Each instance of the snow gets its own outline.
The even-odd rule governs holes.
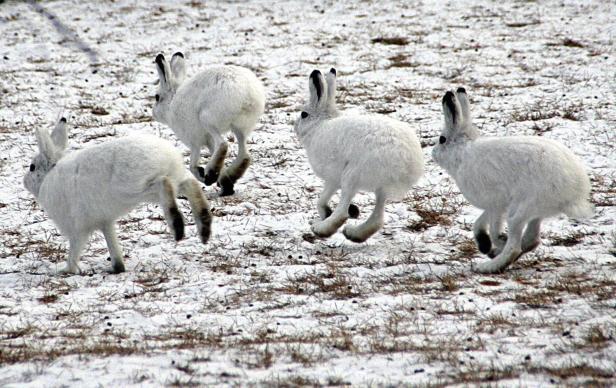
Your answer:
[[[449,385],[490,384],[522,386],[616,384],[616,165],[613,96],[616,91],[615,60],[616,11],[608,1],[484,2],[399,1],[285,2],[112,1],[102,2],[59,0],[40,3],[4,2],[0,8],[0,293],[0,386],[318,385]],[[232,197],[218,197],[214,187],[204,187],[214,209],[213,235],[207,246],[199,243],[194,225],[187,225],[187,239],[175,244],[156,205],[142,205],[117,223],[128,272],[110,276],[104,237],[96,233],[82,256],[83,277],[54,274],[65,262],[67,243],[21,183],[35,150],[34,127],[50,128],[59,117],[66,116],[71,127],[70,148],[78,149],[135,132],[153,133],[171,141],[188,156],[188,151],[167,127],[151,121],[156,72],[153,60],[158,51],[169,55],[179,50],[187,56],[188,75],[209,64],[236,64],[251,68],[267,88],[267,110],[248,143],[254,161]],[[453,181],[429,157],[441,125],[440,99],[445,91],[464,85],[469,93],[476,123],[484,136],[537,135],[562,141],[584,160],[591,174],[596,215],[585,222],[558,217],[543,224],[542,245],[498,276],[472,274],[470,262],[485,259],[473,246],[471,225],[480,213],[463,199]],[[314,175],[291,127],[307,94],[307,75],[315,68],[326,70],[333,66],[339,71],[339,106],[347,111],[381,113],[411,123],[420,135],[427,164],[425,176],[403,201],[387,205],[384,228],[364,244],[350,243],[339,233],[326,240],[313,239],[309,229],[322,183]],[[366,218],[374,199],[363,193],[354,200]],[[407,44],[372,43],[378,37],[408,39]],[[187,201],[179,201],[185,215],[190,214]],[[421,215],[440,216],[433,222]]]

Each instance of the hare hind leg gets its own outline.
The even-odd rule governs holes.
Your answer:
[[[384,212],[384,208],[386,201],[386,197],[382,191],[376,192],[376,201],[374,210],[368,219],[362,224],[355,226],[346,226],[343,231],[344,236],[351,241],[358,243],[364,242],[375,233],[383,226]]]
[[[168,177],[162,177],[159,183],[159,200],[164,212],[165,218],[170,229],[176,241],[178,241],[184,238],[184,221],[182,216],[178,209],[178,207],[175,198],[175,192],[172,183]]]
[[[116,274],[120,273],[125,272],[125,266],[122,257],[123,255],[122,250],[117,240],[117,237],[114,222],[108,222],[102,226],[101,230],[105,238],[111,259],[112,268],[111,272]]]
[[[189,202],[201,241],[205,244],[209,239],[211,232],[212,215],[209,204],[202,191],[198,183],[195,179],[189,177],[189,178],[183,181],[179,186],[179,193],[187,198]]]

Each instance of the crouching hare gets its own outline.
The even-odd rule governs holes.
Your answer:
[[[185,68],[184,55],[178,51],[172,57],[170,65],[160,53],[155,60],[159,76],[159,90],[153,110],[153,119],[169,126],[183,143],[190,148],[190,169],[194,176],[207,185],[217,182],[222,189],[221,196],[234,194],[234,183],[244,174],[251,162],[246,145],[247,139],[264,111],[265,95],[263,85],[250,70],[237,66],[212,66],[200,72],[190,79],[185,81]],[[231,165],[221,172],[228,147],[223,135],[229,131],[233,132],[238,144],[238,155]],[[201,148],[205,145],[211,151],[211,157],[205,169],[199,166]]]
[[[116,237],[115,221],[143,202],[156,202],[162,206],[168,225],[176,240],[184,238],[184,222],[175,200],[176,194],[184,195],[189,201],[201,240],[205,244],[209,238],[212,219],[208,203],[201,190],[200,185],[185,168],[180,153],[168,142],[153,136],[133,136],[118,139],[64,155],[68,139],[66,125],[66,119],[62,118],[50,135],[46,129],[37,129],[36,136],[40,152],[34,158],[24,179],[24,185],[33,195],[64,236],[68,238],[70,245],[66,268],[60,272],[79,274],[80,270],[78,263],[81,252],[93,231],[100,230],[104,234],[112,262],[113,273],[124,272],[123,254]]]
[[[350,202],[358,191],[374,192],[376,196],[376,204],[373,212],[365,222],[356,226],[346,226],[343,231],[344,237],[355,242],[363,242],[381,228],[383,224],[385,202],[389,199],[401,199],[410,188],[422,176],[424,164],[421,147],[413,129],[405,123],[380,115],[340,115],[335,104],[336,71],[332,68],[325,78],[320,71],[314,70],[309,77],[309,101],[295,123],[295,130],[308,156],[309,162],[317,176],[324,180],[324,188],[318,201],[318,212],[321,219],[312,223],[312,230],[317,236],[324,237],[332,236],[347,219],[349,214],[358,212]],[[341,189],[340,202],[332,214],[328,206],[329,200],[338,189]]]
[[[472,205],[485,210],[474,224],[474,234],[479,250],[493,259],[473,265],[474,270],[481,273],[496,273],[502,271],[526,252],[533,251],[540,243],[540,226],[543,219],[563,213],[571,217],[590,217],[593,213],[593,207],[589,201],[591,185],[584,165],[570,150],[558,142],[543,138],[520,136],[497,138],[479,138],[478,130],[473,126],[468,98],[464,88],[459,88],[456,93],[449,91],[443,97],[444,128],[432,154],[435,161],[452,176],[464,196]],[[506,216],[509,236],[503,235],[503,221]]]

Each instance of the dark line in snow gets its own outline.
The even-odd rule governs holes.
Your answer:
[[[34,0],[29,0],[29,5],[37,11],[48,18],[59,33],[65,37],[68,41],[73,42],[76,47],[87,55],[93,64],[98,64],[98,53],[79,37],[77,33],[59,20],[57,16],[45,8]]]

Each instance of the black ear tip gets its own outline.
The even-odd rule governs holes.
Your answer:
[[[310,75],[310,78],[314,78],[319,76],[322,73],[318,70],[313,70]]]
[[[454,97],[454,96],[453,92],[449,91],[447,91],[443,97],[442,102],[445,103],[452,100]]]
[[[466,91],[464,87],[459,87],[456,92],[458,93],[462,93],[466,94]]]
[[[337,74],[336,70],[335,68],[331,68],[330,70],[330,74],[331,72],[335,77]]]
[[[67,122],[67,119],[64,117],[63,116],[60,120],[60,122],[65,123]]]
[[[178,56],[182,58],[184,58],[184,54],[181,52],[175,52],[177,53],[173,54],[173,57]]]
[[[155,62],[158,63],[162,63],[165,59],[163,54],[161,53],[156,56]]]
[[[447,92],[446,92],[443,98],[442,103],[445,109],[449,111],[452,117],[453,124],[454,123],[456,123],[458,118],[457,117],[456,103],[455,102],[456,97],[455,97],[453,92],[449,91]]]

